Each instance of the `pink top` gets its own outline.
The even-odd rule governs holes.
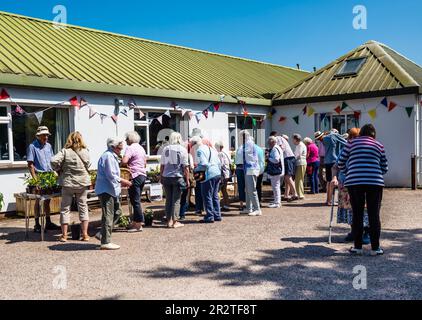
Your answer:
[[[317,161],[319,161],[319,152],[318,147],[314,144],[316,143],[312,143],[307,146],[307,162],[308,164],[313,163]]]
[[[139,176],[141,175],[146,176],[146,168],[147,158],[146,153],[144,149],[140,144],[136,143],[132,143],[131,145],[127,147],[125,153],[125,157],[128,157],[128,167],[131,173],[132,179],[134,179]]]

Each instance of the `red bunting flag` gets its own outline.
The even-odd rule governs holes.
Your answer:
[[[282,116],[279,118],[279,122],[281,122],[281,123],[287,120],[287,117]]]
[[[307,106],[306,106],[302,109],[303,115],[307,114]]]
[[[354,114],[354,118],[357,120],[359,120],[361,115],[361,112],[359,111],[355,111]]]
[[[75,96],[71,98],[70,97],[69,101],[71,105],[75,107],[79,107],[79,102],[76,96]]]
[[[218,111],[221,105],[221,103],[215,103],[214,106],[215,111]]]
[[[5,89],[2,89],[0,95],[0,100],[3,100],[10,99],[10,95],[8,93]]]
[[[397,105],[395,102],[391,101],[390,102],[388,108],[388,112],[392,111]]]
[[[203,110],[202,114],[206,117],[207,120],[208,118],[208,109],[204,109],[206,110]]]
[[[333,110],[338,114],[340,114],[342,110],[340,106],[338,106]]]

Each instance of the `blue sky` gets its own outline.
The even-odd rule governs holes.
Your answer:
[[[422,0],[353,0],[290,0],[224,0],[203,1],[197,0],[161,1],[129,1],[65,0],[56,1],[46,0],[1,0],[0,10],[51,20],[55,19],[51,9],[58,4],[66,6],[68,13],[68,23],[140,37],[153,40],[294,67],[299,63],[302,69],[311,70],[313,66],[319,68],[368,40],[376,40],[384,43],[421,65],[422,61],[422,43],[420,36],[422,29]],[[352,23],[354,17],[352,8],[357,5],[364,5],[367,9],[368,30],[354,30]]]

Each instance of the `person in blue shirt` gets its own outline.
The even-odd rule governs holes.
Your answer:
[[[123,149],[123,141],[115,138],[109,138],[107,141],[107,149],[100,158],[98,162],[96,186],[95,188],[95,192],[99,198],[102,211],[101,231],[96,235],[97,239],[101,240],[101,250],[116,250],[121,247],[111,242],[111,236],[114,222],[121,213],[121,208],[119,199],[121,192],[121,187],[131,187],[132,183],[129,181],[120,177],[119,157]]]
[[[206,223],[211,223],[222,220],[221,215],[221,211],[219,197],[218,193],[219,193],[221,178],[221,165],[217,150],[212,147],[203,144],[201,137],[195,136],[190,140],[196,154],[197,166],[194,171],[196,172],[201,171],[205,171],[205,180],[201,182],[202,195],[206,216],[201,222]]]
[[[332,169],[334,165],[337,161],[337,159],[343,148],[346,145],[347,141],[340,135],[336,129],[332,129],[330,133],[325,136],[322,141],[325,149],[325,154],[324,163],[326,171],[327,191],[327,205],[332,205],[332,201],[335,199],[332,199],[333,187],[331,183],[333,177],[332,173]]]
[[[49,129],[45,126],[37,127],[36,138],[27,148],[27,161],[30,174],[35,180],[39,173],[52,172],[51,159],[54,155],[54,153],[51,145],[48,141],[50,135]],[[61,227],[51,222],[50,213],[50,200],[44,200],[44,211],[46,215],[46,223],[45,230],[60,230]],[[41,226],[39,220],[39,200],[37,200],[35,204],[35,221],[34,232],[41,233]]]

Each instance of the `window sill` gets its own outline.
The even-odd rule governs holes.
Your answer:
[[[24,163],[1,163],[0,161],[0,170],[9,169],[24,169],[28,168],[28,166],[26,162]]]

